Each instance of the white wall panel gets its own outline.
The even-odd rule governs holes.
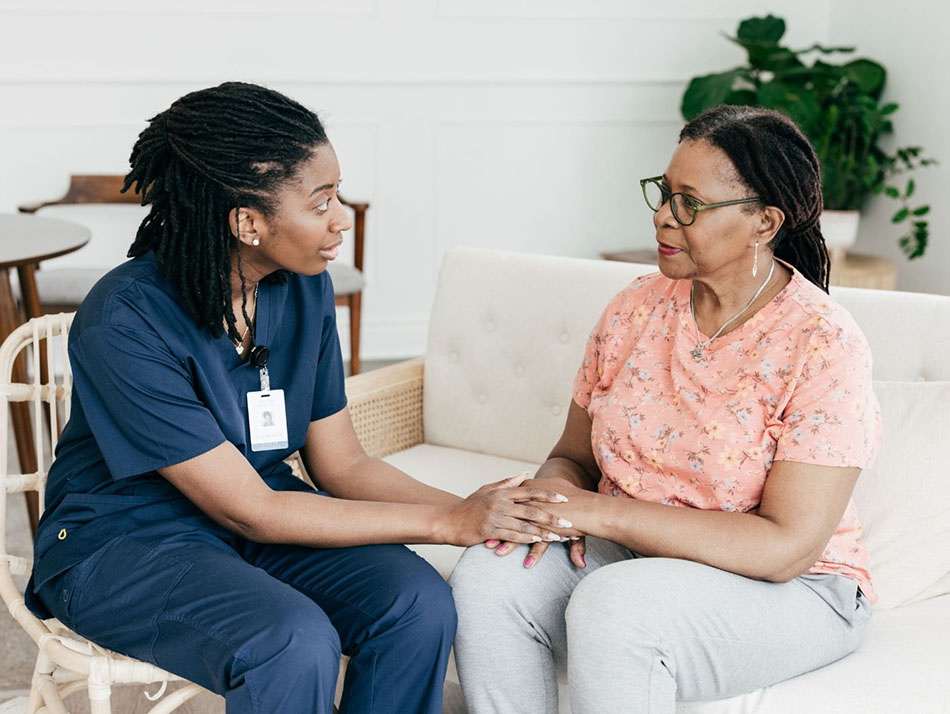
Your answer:
[[[639,196],[638,178],[664,169],[680,125],[678,102],[687,77],[738,64],[743,54],[719,35],[733,32],[739,18],[766,11],[760,2],[733,0],[713,4],[690,0],[671,5],[630,0],[355,0],[171,0],[146,7],[121,0],[0,0],[0,22],[6,33],[0,49],[0,211],[61,193],[69,173],[124,171],[133,140],[148,119],[184,93],[229,79],[262,82],[318,110],[337,149],[347,197],[371,201],[367,222],[367,287],[364,296],[364,358],[421,354],[439,261],[447,247],[464,244],[495,245],[512,249],[592,256],[603,250],[651,246],[650,218]],[[795,45],[828,40],[829,0],[777,0],[766,5],[790,22],[789,40]]]
[[[517,120],[448,122],[438,125],[436,182],[453,187],[439,200],[436,231],[440,253],[462,244],[573,256],[596,257],[600,251],[637,245],[648,246],[653,242],[652,215],[640,196],[639,178],[663,173],[680,124],[671,118],[664,121],[576,120],[554,121],[542,117]]]

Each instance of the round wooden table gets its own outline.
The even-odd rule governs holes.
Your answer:
[[[41,261],[70,253],[84,246],[90,238],[90,231],[83,226],[64,220],[25,214],[0,214],[0,343],[23,322],[10,281],[9,270],[17,268],[26,319],[40,316],[42,312],[35,279],[35,270]],[[10,405],[19,462],[22,473],[34,473],[37,467],[29,408],[25,402]],[[34,533],[38,516],[38,505],[35,492],[26,492],[31,528]],[[25,358],[22,354],[13,365],[13,382],[27,382]]]

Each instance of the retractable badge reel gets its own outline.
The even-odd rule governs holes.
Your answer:
[[[260,370],[260,391],[247,393],[248,412],[251,446],[253,452],[288,448],[288,438],[285,403],[283,390],[271,390],[267,362],[269,351],[266,346],[256,346],[251,350],[249,362]]]

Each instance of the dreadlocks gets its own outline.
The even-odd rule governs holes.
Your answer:
[[[133,147],[123,192],[132,187],[151,210],[140,226],[127,256],[133,257],[154,251],[163,277],[177,289],[186,310],[216,338],[223,334],[225,322],[230,338],[240,340],[231,299],[232,249],[236,251],[238,273],[244,286],[240,241],[233,239],[229,218],[231,210],[249,206],[270,217],[275,213],[277,189],[295,176],[300,165],[311,156],[315,148],[329,141],[315,113],[281,94],[254,84],[231,82],[185,95],[150,120]],[[246,289],[241,311],[248,325]]]
[[[723,151],[733,163],[744,183],[766,204],[780,208],[785,213],[785,222],[771,244],[774,255],[792,265],[813,283],[828,292],[830,262],[819,222],[823,204],[822,199],[819,162],[812,145],[792,120],[777,112],[756,107],[721,105],[696,117],[682,129],[679,140],[704,140]]]

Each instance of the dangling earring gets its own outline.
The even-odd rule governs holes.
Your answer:
[[[757,276],[758,254],[759,243],[757,240],[755,244],[754,262],[752,270],[752,276],[755,277]]]
[[[254,238],[251,242],[253,246],[258,246],[260,245],[260,241],[258,238]]]

